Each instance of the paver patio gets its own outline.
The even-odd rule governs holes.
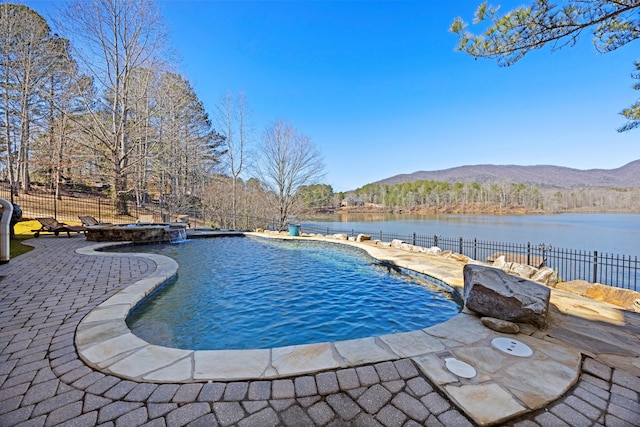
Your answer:
[[[61,237],[46,236],[29,241],[36,249],[0,267],[0,426],[93,426],[177,426],[360,425],[364,426],[475,425],[479,421],[468,414],[477,414],[471,400],[462,395],[473,388],[459,386],[458,382],[435,377],[429,369],[438,362],[436,356],[411,356],[290,376],[241,380],[189,382],[154,382],[126,379],[92,368],[80,359],[75,343],[77,326],[92,310],[118,292],[157,273],[156,262],[146,257],[137,256],[83,255],[75,251],[91,244],[82,237]],[[640,318],[637,313],[624,312],[612,306],[557,292],[551,301],[558,306],[552,314],[552,328],[547,331],[533,331],[521,338],[545,341],[549,347],[562,346],[583,355],[577,367],[576,381],[567,392],[541,409],[525,412],[500,424],[518,426],[579,425],[640,426]],[[488,372],[490,367],[481,365],[484,352],[455,345],[454,349],[477,359],[479,368]],[[498,368],[493,378],[486,378],[487,383],[461,383],[466,386],[494,384],[497,377],[506,378]],[[500,396],[502,385],[492,385],[480,391]],[[402,255],[408,264],[421,264],[420,259]],[[522,377],[522,383],[529,383],[536,378]],[[432,335],[445,335],[444,327]],[[509,384],[510,390],[518,390],[518,384]],[[517,371],[507,378],[518,378]]]

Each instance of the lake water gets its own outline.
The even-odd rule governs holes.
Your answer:
[[[434,235],[452,238],[476,239],[485,241],[540,244],[551,245],[556,248],[596,251],[603,253],[626,255],[640,255],[640,214],[575,214],[501,216],[483,215],[427,215],[423,216],[366,214],[332,215],[305,222],[301,225],[312,225],[318,227],[327,227],[333,232],[341,231],[348,232],[354,231],[370,234],[374,237],[379,232],[405,234]]]

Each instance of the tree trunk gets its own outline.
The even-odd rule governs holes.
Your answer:
[[[115,161],[114,160],[114,164],[118,167],[114,170],[113,181],[113,198],[114,208],[117,215],[129,215],[127,203],[127,199],[128,195],[127,190],[127,183],[126,176],[122,173],[121,168],[119,162]]]
[[[10,94],[8,85],[5,85],[5,89],[3,94],[4,100],[4,104],[5,113],[4,118],[5,136],[7,163],[7,167],[10,190],[10,200],[12,204],[14,201],[14,195],[16,188],[15,181],[14,162],[12,150],[13,147],[11,135],[10,106]],[[9,83],[9,68],[5,66],[5,81]]]
[[[19,157],[20,183],[22,191],[26,193],[30,190],[29,163],[30,121],[29,94],[28,90],[31,84],[29,70],[25,67],[23,75],[23,81],[21,89],[20,87],[21,93],[20,130],[20,140]]]

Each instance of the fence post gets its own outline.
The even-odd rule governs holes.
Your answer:
[[[462,254],[463,254],[463,239],[464,238],[460,237],[459,242],[459,253]]]
[[[531,265],[531,246],[529,241],[527,244],[527,265]]]
[[[437,235],[434,235],[434,246],[438,247],[438,239]]]
[[[413,232],[412,241],[412,245],[415,246],[416,244],[416,234],[417,233]]]
[[[594,251],[593,266],[593,279],[592,283],[596,283],[597,281],[597,271],[598,259],[598,255],[597,251]]]
[[[473,259],[476,260],[477,260],[477,240],[478,239],[474,238],[473,245]]]

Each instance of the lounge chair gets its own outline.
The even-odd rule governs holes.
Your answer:
[[[83,226],[78,226],[70,225],[60,222],[50,216],[45,218],[36,218],[36,220],[40,222],[42,226],[39,230],[31,230],[36,238],[43,232],[48,232],[52,233],[56,236],[58,236],[60,232],[66,232],[69,238],[71,232],[78,232],[76,233],[86,232],[86,228]]]
[[[89,215],[82,215],[78,217],[81,221],[83,226],[87,227],[94,226],[109,226],[114,224],[107,222],[101,222],[97,220],[93,216]]]

